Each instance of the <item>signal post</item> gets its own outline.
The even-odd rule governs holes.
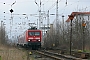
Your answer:
[[[69,15],[70,23],[71,21],[70,27],[71,25],[70,37],[70,55],[71,55],[72,43],[72,21],[74,17],[73,15]]]
[[[85,47],[85,28],[86,24],[83,20],[82,24],[83,34],[82,46],[82,49],[84,53]]]

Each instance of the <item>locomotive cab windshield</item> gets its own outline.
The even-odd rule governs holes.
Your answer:
[[[31,36],[40,36],[40,32],[28,32],[28,35]]]

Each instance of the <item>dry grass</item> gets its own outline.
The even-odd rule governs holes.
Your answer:
[[[0,46],[0,52],[1,60],[27,60],[27,58],[26,51],[20,50],[12,47]]]

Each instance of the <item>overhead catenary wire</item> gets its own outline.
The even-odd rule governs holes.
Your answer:
[[[44,5],[48,2],[50,1],[48,0],[44,3],[43,2]]]
[[[79,2],[79,0],[76,2],[72,3],[68,5],[66,5],[59,11],[63,10],[64,11],[66,7],[70,6],[74,6],[72,5],[75,4]],[[67,1],[67,3],[68,3],[68,2]]]
[[[46,10],[51,10],[52,8],[56,6],[56,2],[51,5],[53,6],[51,6]],[[58,4],[60,1],[62,0],[59,0]],[[55,7],[55,9],[56,9],[56,8]]]
[[[68,1],[66,0],[66,5],[59,11],[63,10],[64,11],[66,7],[71,6],[72,6],[80,1],[75,2],[71,4],[67,5]]]
[[[60,10],[60,11],[63,10],[65,10],[65,6],[66,8],[67,6],[75,4],[76,2],[75,2],[71,4],[67,5],[68,1],[66,0],[66,4],[65,2],[66,5],[61,9]],[[55,10],[57,8],[53,9],[54,6],[55,8],[56,3],[56,1],[53,5],[52,3],[52,6],[46,10],[51,10],[51,9]],[[60,2],[62,0],[58,1]],[[59,9],[60,7],[61,6],[58,7]],[[80,1],[76,1],[78,2]]]
[[[76,2],[72,3],[68,5],[64,5],[66,6],[64,7],[59,11],[62,11],[63,9],[62,15],[64,12],[66,7],[75,5],[76,3],[83,2],[79,0]],[[88,7],[86,7],[78,10],[80,11],[85,9],[89,7],[90,7],[89,5]],[[68,3],[68,2],[67,1],[67,3]]]

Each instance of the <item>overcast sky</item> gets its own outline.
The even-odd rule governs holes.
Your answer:
[[[40,13],[38,12],[40,7],[40,0],[5,0],[0,0],[0,21],[3,20],[4,21],[6,25],[6,29],[9,30],[10,29],[9,25],[10,27],[10,23],[11,15],[9,10],[11,9],[11,5],[12,5],[12,9],[14,10],[13,14],[20,14],[22,15],[13,15],[13,26],[12,27],[13,29],[18,28],[18,29],[21,28],[23,26],[23,28],[24,28],[28,25],[24,26],[26,25],[23,25],[20,27],[19,24],[23,22],[23,24],[28,24],[28,21],[33,22],[38,23],[36,22],[39,17],[35,17],[35,15],[33,16],[30,16],[30,14],[38,14]],[[71,14],[71,12],[78,11],[83,11],[81,12],[86,11],[90,11],[90,0],[58,0],[59,1],[58,8],[59,19],[61,20],[61,16],[64,15],[66,20],[68,16],[69,15]],[[53,14],[51,13],[56,14],[56,2],[57,0],[41,0],[41,5],[42,3],[41,8],[42,11],[45,11],[46,15],[48,10],[49,10],[50,14]],[[54,23],[52,22],[54,21],[56,16],[52,16],[50,15],[50,23]],[[21,14],[27,14],[27,16],[24,16]],[[35,1],[37,2],[37,4],[36,6]],[[13,6],[12,4],[15,2],[15,3]],[[27,18],[24,17],[28,17],[28,19],[27,21]],[[67,5],[66,3],[67,1]],[[19,26],[19,28],[17,27]],[[37,16],[39,15],[36,15]],[[45,22],[46,24],[46,21]],[[27,23],[24,23],[25,22]]]

